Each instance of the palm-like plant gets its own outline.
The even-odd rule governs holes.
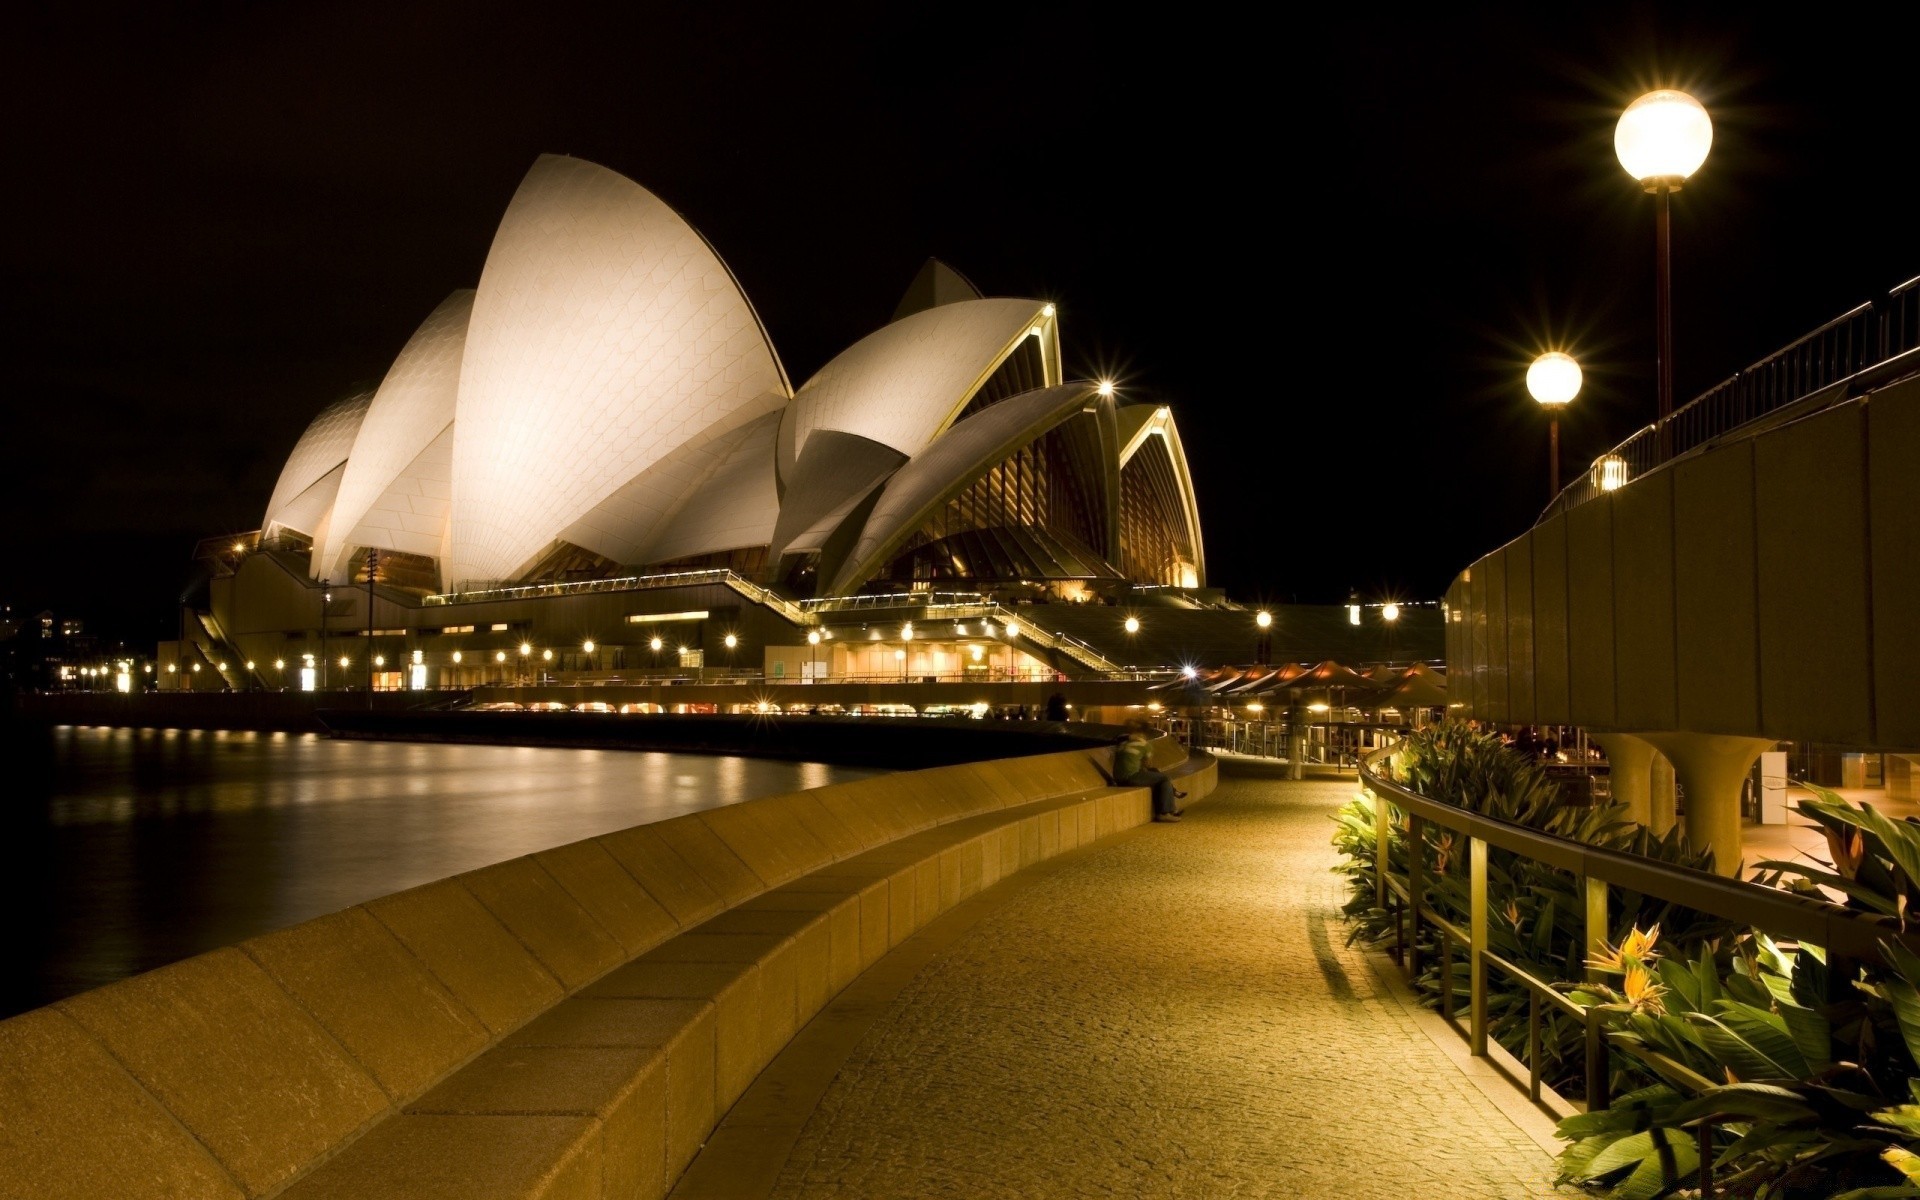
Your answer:
[[[1659,838],[1627,819],[1624,805],[1596,806],[1575,802],[1535,763],[1507,748],[1497,737],[1452,723],[1413,733],[1396,756],[1396,781],[1429,798],[1575,841],[1643,854],[1664,861],[1705,868],[1709,858],[1691,852],[1677,830]],[[1583,899],[1575,876],[1495,847],[1488,856],[1489,949],[1541,980],[1579,979],[1585,935]],[[1372,802],[1361,796],[1337,812],[1334,840],[1353,891],[1344,911],[1352,926],[1349,939],[1376,944],[1392,936],[1397,917],[1376,904],[1376,818]],[[1469,920],[1468,858],[1450,830],[1428,827],[1422,849],[1427,905],[1461,925]],[[1731,932],[1725,923],[1643,896],[1614,888],[1610,908],[1619,937],[1638,925],[1658,924],[1694,941]],[[1585,1032],[1578,1022],[1555,1009],[1542,1014],[1541,1075],[1552,1087],[1567,1088],[1580,1084]],[[1517,1055],[1526,1053],[1529,996],[1524,987],[1501,972],[1488,976],[1488,1034]],[[1438,931],[1423,925],[1422,954],[1426,967],[1413,983],[1430,1005],[1450,990],[1456,1006],[1465,1006],[1469,975],[1463,955],[1441,958]],[[1405,879],[1411,850],[1404,813],[1392,808],[1389,847],[1391,870]],[[1618,1086],[1639,1086],[1645,1076],[1621,1076]]]

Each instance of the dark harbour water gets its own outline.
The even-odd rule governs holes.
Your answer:
[[[213,948],[455,873],[605,832],[754,798],[879,774],[876,770],[745,758],[625,751],[333,740],[310,734],[0,725],[0,748],[9,782],[0,798],[0,1018]]]

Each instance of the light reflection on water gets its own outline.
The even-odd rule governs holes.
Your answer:
[[[874,775],[876,770],[742,758],[602,750],[340,741],[309,734],[109,728],[26,728],[0,725],[10,785],[0,803],[0,903],[0,1016],[404,888],[580,838],[764,795]]]

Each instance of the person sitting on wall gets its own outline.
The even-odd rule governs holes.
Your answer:
[[[1183,815],[1176,802],[1187,794],[1175,790],[1170,777],[1148,765],[1149,749],[1145,724],[1136,722],[1119,742],[1115,751],[1112,773],[1114,784],[1124,786],[1149,786],[1152,790],[1154,822],[1177,822]]]
[[[1056,691],[1046,700],[1045,719],[1051,721],[1066,721],[1068,714],[1068,703],[1064,694]]]

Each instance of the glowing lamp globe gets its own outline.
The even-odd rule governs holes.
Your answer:
[[[1616,125],[1614,142],[1617,156],[1628,173],[1645,184],[1673,188],[1696,171],[1704,162],[1712,143],[1712,121],[1703,106],[1689,94],[1665,88],[1645,94],[1628,106]]]
[[[1578,395],[1582,382],[1582,374],[1578,363],[1570,355],[1556,351],[1541,355],[1529,367],[1526,378],[1528,391],[1536,401],[1543,405],[1554,406],[1568,404]]]

